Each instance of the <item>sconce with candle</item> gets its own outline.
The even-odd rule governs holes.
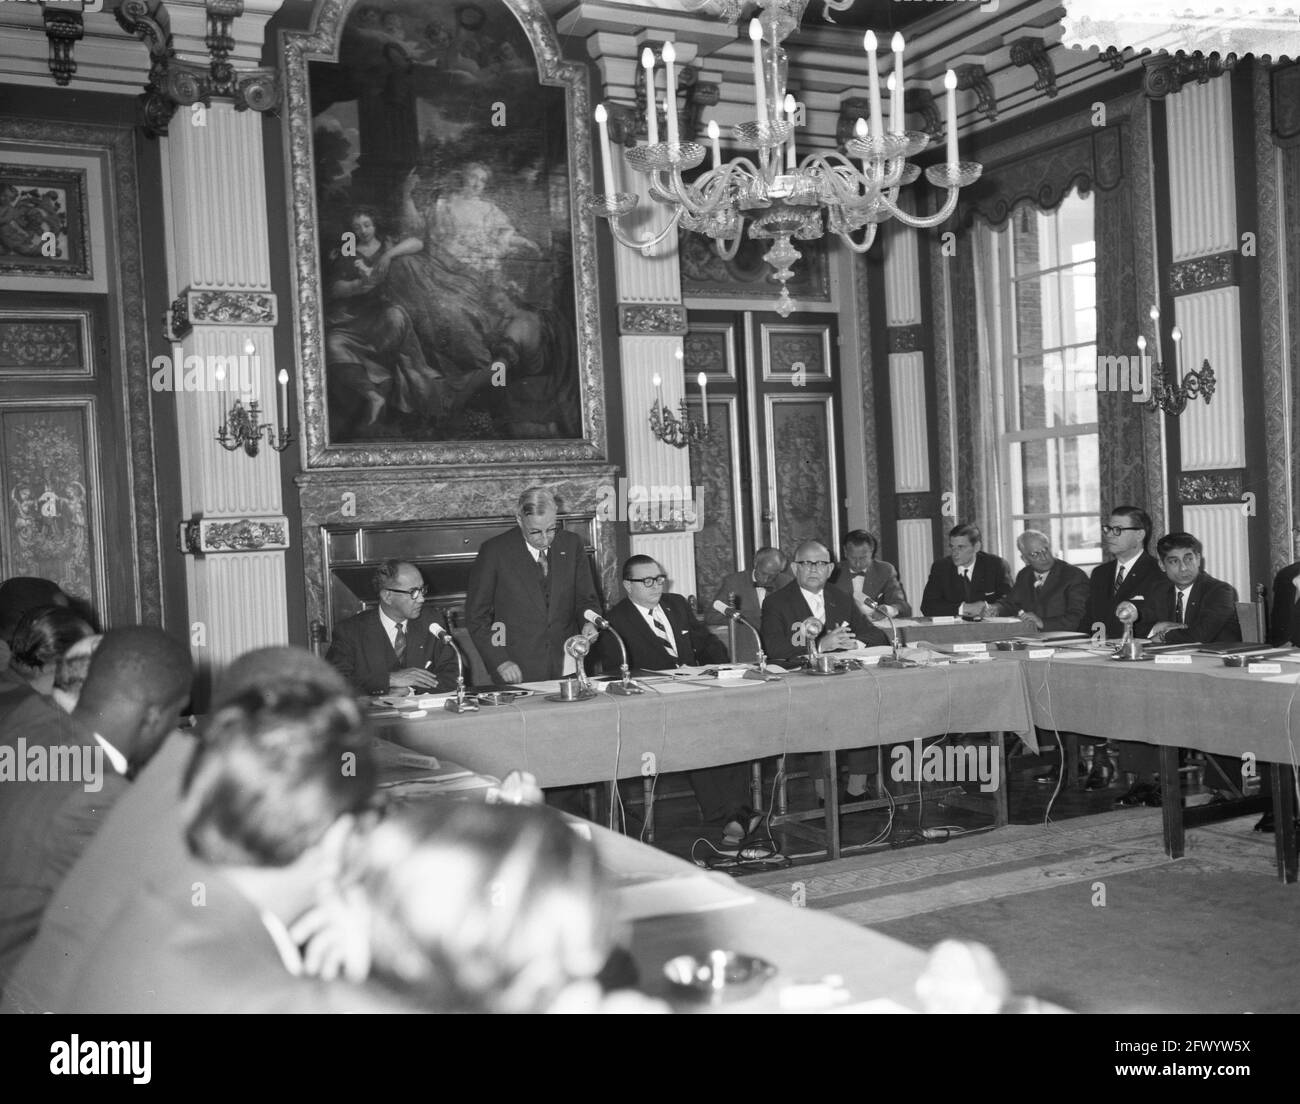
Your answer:
[[[683,448],[692,443],[704,443],[709,439],[710,431],[708,418],[707,381],[705,373],[699,372],[697,379],[700,390],[703,415],[702,423],[694,420],[689,415],[685,396],[680,401],[676,416],[666,405],[662,393],[662,377],[657,373],[651,378],[656,391],[656,400],[649,413],[649,425],[655,437],[677,448]],[[680,363],[683,357],[682,349],[678,348],[675,355]]]
[[[283,452],[294,440],[288,429],[287,370],[281,369],[276,377],[279,387],[278,410],[278,435],[275,424],[261,421],[260,404],[256,398],[251,399],[246,407],[242,399],[235,401],[218,431],[215,440],[226,450],[232,452],[242,448],[249,457],[257,457],[264,435],[268,446],[277,452]],[[245,354],[253,356],[256,348],[250,340],[245,347]]]
[[[1208,406],[1216,387],[1215,373],[1207,358],[1200,369],[1181,374],[1178,367],[1178,352],[1182,336],[1179,326],[1172,327],[1170,335],[1175,347],[1175,360],[1170,366],[1163,363],[1159,310],[1153,305],[1148,312],[1156,331],[1156,356],[1150,366],[1151,382],[1151,396],[1146,402],[1151,413],[1161,410],[1171,416],[1181,416],[1188,404],[1199,395]],[[1147,344],[1144,336],[1139,335],[1137,342],[1140,357],[1145,358]]]

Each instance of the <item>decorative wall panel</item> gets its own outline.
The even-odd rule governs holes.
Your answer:
[[[1181,371],[1200,368],[1207,358],[1215,372],[1216,389],[1209,405],[1199,398],[1190,403],[1180,419],[1182,471],[1245,467],[1245,462],[1239,290],[1235,287],[1214,290],[1181,297],[1176,300],[1176,321],[1183,335],[1179,352]],[[1168,356],[1171,344],[1166,342],[1164,352]]]
[[[1247,527],[1249,520],[1243,513],[1240,504],[1217,504],[1213,505],[1189,505],[1183,507],[1184,529],[1197,537],[1203,543],[1205,559],[1204,569],[1214,577],[1227,581],[1237,589],[1238,599],[1244,601],[1252,600],[1249,548]],[[1270,579],[1257,580],[1266,584],[1271,583]]]
[[[930,489],[929,444],[926,414],[924,364],[923,353],[890,354],[889,363],[891,404],[890,409],[894,447],[895,490],[899,492],[925,491]]]
[[[1178,94],[1167,98],[1170,198],[1169,207],[1174,262],[1237,248],[1235,220],[1235,160],[1230,78],[1225,76],[1200,84],[1186,84]]]
[[[906,594],[915,612],[919,614],[921,597],[934,556],[932,525],[930,520],[915,519],[899,521],[897,527],[899,562],[896,566]]]
[[[884,260],[886,305],[886,323],[889,327],[914,325],[921,321],[918,248],[917,239],[918,233],[915,229],[892,222],[886,224]]]

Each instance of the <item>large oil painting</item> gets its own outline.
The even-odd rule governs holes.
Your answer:
[[[312,35],[286,36],[295,190],[309,167],[313,205],[296,209],[299,234],[312,229],[317,254],[305,274],[300,260],[299,314],[319,311],[319,340],[304,351],[309,466],[349,463],[499,458],[492,446],[508,442],[510,458],[559,456],[542,443],[567,441],[569,455],[595,456],[599,392],[593,290],[582,295],[574,267],[595,264],[590,235],[590,217],[574,199],[575,167],[589,178],[589,146],[569,141],[586,99],[585,74],[560,60],[552,28],[534,0],[471,2],[460,0],[324,0]],[[309,127],[310,147],[300,143],[295,128]],[[294,81],[294,67],[305,63],[306,83]],[[333,58],[315,55],[328,42],[335,44]]]

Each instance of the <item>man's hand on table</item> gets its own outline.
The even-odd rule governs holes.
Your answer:
[[[1153,625],[1148,637],[1149,640],[1156,643],[1160,643],[1164,642],[1165,636],[1169,631],[1179,630],[1183,630],[1187,628],[1186,624],[1169,621],[1161,621]]]
[[[1043,629],[1043,621],[1039,616],[1031,611],[1023,610],[1018,615],[1020,620],[1040,631]]]
[[[975,602],[963,603],[959,605],[958,612],[958,616],[977,618],[985,616],[991,611],[986,602],[982,601]]]
[[[498,665],[497,669],[497,674],[502,682],[511,684],[523,682],[522,671],[518,664],[512,661],[506,661]]]
[[[437,690],[437,678],[432,672],[421,668],[405,668],[389,673],[389,689],[408,688],[418,690]]]
[[[841,622],[836,627],[825,632],[818,642],[819,649],[824,652],[831,651],[850,650],[857,647],[858,641],[851,628],[845,623]]]

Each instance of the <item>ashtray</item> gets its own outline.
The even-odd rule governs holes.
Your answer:
[[[672,995],[716,1003],[743,999],[757,992],[778,971],[771,963],[753,956],[719,949],[715,949],[702,956],[682,955],[668,961],[663,967]]]
[[[507,704],[519,699],[533,695],[533,691],[520,689],[518,690],[505,690],[483,691],[477,692],[474,696],[480,705],[495,706]]]

